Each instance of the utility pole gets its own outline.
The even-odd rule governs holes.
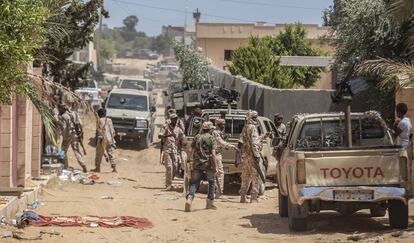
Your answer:
[[[187,19],[187,15],[188,7],[185,7],[185,16],[184,21],[183,36],[183,44],[186,45],[185,39],[186,35]]]
[[[102,72],[102,65],[101,52],[100,54],[101,48],[102,30],[102,25],[103,25],[102,21],[103,17],[102,10],[103,12],[103,6],[100,11],[99,18],[99,26],[97,36],[96,44],[97,60],[97,69],[99,73]]]
[[[193,17],[195,21],[195,29],[196,35],[195,33],[194,48],[196,49],[198,48],[197,41],[197,26],[200,20],[201,15],[201,11],[200,13],[198,8],[194,11],[193,12]]]

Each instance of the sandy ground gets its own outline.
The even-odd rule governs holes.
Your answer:
[[[402,237],[395,238],[390,235],[398,230],[389,229],[387,218],[370,218],[368,214],[363,212],[350,216],[345,216],[332,212],[326,212],[309,216],[309,230],[302,233],[293,233],[289,232],[287,219],[279,217],[277,210],[277,189],[270,187],[258,204],[240,204],[236,189],[217,201],[218,210],[204,210],[206,194],[198,194],[193,205],[194,212],[188,213],[184,212],[185,199],[181,191],[169,192],[164,191],[164,168],[159,161],[159,151],[154,144],[151,148],[144,150],[136,150],[133,145],[125,146],[118,149],[115,154],[118,165],[119,174],[112,173],[109,164],[103,161],[99,182],[106,182],[116,180],[122,181],[120,186],[112,186],[105,184],[85,185],[70,183],[52,185],[45,189],[41,198],[44,204],[34,211],[40,214],[47,215],[85,216],[89,215],[106,216],[121,216],[125,215],[147,218],[155,224],[153,228],[142,230],[127,228],[112,229],[79,227],[49,227],[45,228],[29,227],[24,230],[24,236],[37,236],[41,230],[55,231],[60,232],[63,236],[44,236],[40,242],[65,242],[69,243],[96,242],[247,242],[350,242],[348,237],[354,234],[358,236],[361,242],[414,242],[414,236]],[[94,148],[86,144],[87,150],[86,160],[88,168],[93,168],[94,154]],[[164,122],[164,111],[158,95],[157,128]],[[87,137],[92,137],[94,133],[94,123],[86,117],[85,128]],[[79,167],[73,159],[73,153],[69,152],[71,166]],[[106,195],[114,196],[114,200],[104,200],[99,198]],[[411,220],[408,232],[414,232],[414,225]],[[17,242],[17,240],[0,240],[0,242]],[[137,182],[120,179],[122,177],[133,179]],[[175,185],[180,186],[182,181],[176,180]]]

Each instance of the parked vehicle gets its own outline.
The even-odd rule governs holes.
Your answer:
[[[148,49],[141,49],[137,51],[135,51],[134,56],[138,58],[143,59],[157,60],[159,57],[159,55],[153,51]]]
[[[225,114],[226,125],[225,129],[225,133],[227,137],[227,141],[237,146],[240,135],[245,124],[245,117],[248,111],[244,110],[233,110],[229,113],[228,109],[208,109],[203,111],[203,116],[208,117],[214,123],[216,119]],[[223,150],[223,164],[225,176],[225,186],[234,181],[239,182],[240,180],[241,170],[240,166],[235,168],[236,151],[232,150]],[[276,159],[273,154],[272,138],[268,138],[263,141],[262,155],[264,160],[264,169],[268,178],[275,178],[277,170],[276,170],[278,161]],[[259,136],[268,132],[273,133],[276,131],[276,127],[271,120],[262,116],[258,116],[258,128]],[[187,131],[188,143],[190,143],[198,131],[193,125],[198,122],[196,116],[189,121]],[[264,191],[264,184],[261,190],[262,194]]]
[[[137,141],[140,148],[147,148],[153,140],[155,114],[156,108],[150,96],[149,92],[132,89],[114,89],[109,95],[108,100],[106,104],[107,114],[112,120],[116,134],[116,141]]]
[[[75,93],[76,93],[82,97],[85,101],[89,103],[94,110],[96,110],[100,108],[102,103],[101,92],[102,90],[98,87],[98,83],[94,80],[89,80],[91,81],[86,82],[86,86],[83,87],[76,90],[75,89]]]
[[[393,140],[383,119],[376,112],[352,113],[352,147],[345,146],[344,129],[344,113],[320,114],[303,114],[295,116],[290,124],[290,131],[285,142],[278,169],[279,195],[279,216],[289,218],[289,229],[295,231],[301,231],[306,229],[308,212],[318,212],[322,210],[334,210],[344,214],[351,214],[363,209],[369,209],[372,217],[384,216],[387,208],[389,217],[389,223],[392,228],[406,228],[408,223],[408,198],[412,193],[410,188],[411,174],[411,164],[407,159],[407,152],[399,146],[394,145]]]
[[[143,78],[135,77],[127,77],[129,78],[124,78],[120,80],[120,83],[119,88],[126,89],[133,89],[146,91],[151,92],[153,91],[154,83],[152,80]]]
[[[165,65],[161,65],[159,68],[157,74],[156,72],[156,77],[159,78],[164,78],[168,76],[170,72],[178,72],[178,68],[179,69],[177,65],[167,64]]]

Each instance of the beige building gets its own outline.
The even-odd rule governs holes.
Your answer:
[[[254,24],[232,23],[198,23],[196,26],[196,38],[197,46],[201,48],[204,56],[210,59],[216,67],[225,69],[230,61],[233,51],[242,45],[247,43],[249,37],[252,35],[263,37],[271,35],[277,35],[285,29],[286,24],[269,24],[262,22]],[[326,41],[322,41],[321,38],[328,35],[330,28],[328,27],[321,27],[315,24],[304,24],[303,26],[307,32],[307,39],[312,45],[325,51],[328,55],[333,53],[333,49]],[[301,60],[301,57],[288,57],[289,61],[286,62],[285,65],[290,65],[290,63],[304,63],[310,66],[320,66],[322,63],[331,62],[332,58],[330,57],[318,57],[315,61],[312,57],[307,60]],[[321,78],[315,86],[315,88],[326,89],[332,88],[332,73],[328,67],[327,72],[321,74]],[[321,59],[326,59],[325,61],[321,61]]]

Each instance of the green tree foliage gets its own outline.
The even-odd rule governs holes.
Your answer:
[[[280,65],[279,56],[318,56],[323,55],[322,51],[312,47],[306,40],[306,30],[297,23],[296,25],[288,25],[283,32],[276,36],[268,36],[264,38],[260,38],[252,36],[249,40],[247,45],[240,47],[234,51],[230,67],[230,71],[234,74],[241,75],[251,80],[276,88],[292,88],[302,86],[308,88],[313,86],[316,81],[320,78],[319,74],[324,69],[319,67],[292,67]]]
[[[201,54],[180,43],[177,43],[174,48],[176,58],[179,63],[180,70],[183,76],[183,86],[192,89],[201,89],[203,82],[207,81],[208,75],[208,64],[206,60],[201,56]]]
[[[0,94],[0,104],[11,104],[13,93],[17,92],[18,94],[29,93],[31,89],[31,85],[27,78],[26,72],[26,68],[24,64],[33,60],[33,54],[37,48],[44,44],[46,31],[44,27],[45,21],[49,15],[48,9],[43,7],[39,1],[35,0],[4,0],[0,2]]]
[[[53,38],[48,38],[48,42],[44,46],[38,53],[42,53],[48,57],[44,62],[47,68],[45,68],[46,72],[45,74],[52,76],[54,81],[63,84],[68,87],[74,88],[78,87],[85,78],[87,73],[86,71],[90,66],[90,64],[86,64],[89,66],[83,66],[75,65],[71,62],[67,60],[73,53],[77,49],[83,49],[93,38],[94,29],[99,21],[100,10],[106,18],[108,14],[103,8],[103,0],[91,0],[87,1],[79,0],[72,0],[60,8],[48,21],[63,27],[66,34],[59,39]],[[72,69],[79,67],[75,71]]]
[[[109,60],[116,57],[117,50],[116,52],[116,50],[114,41],[113,41],[109,39],[103,39],[105,40],[101,40],[100,53],[103,58]]]
[[[169,37],[161,35],[158,36],[153,38],[151,44],[151,49],[156,51],[159,53],[165,54],[166,51],[169,51],[173,44],[173,42]]]

